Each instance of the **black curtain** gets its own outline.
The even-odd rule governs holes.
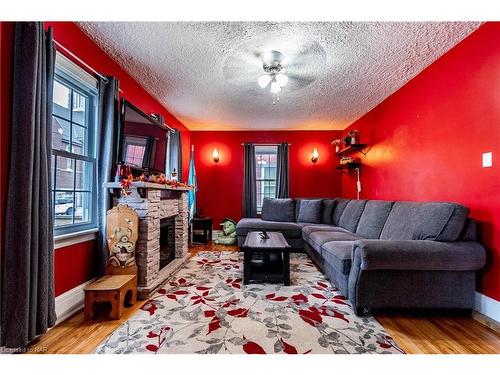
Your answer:
[[[173,132],[169,132],[169,156],[168,154],[169,161],[168,166],[169,164],[169,169],[166,173],[171,174],[172,170],[176,169],[178,180],[182,182],[182,145],[180,133],[177,129]],[[171,178],[168,174],[167,178]]]
[[[52,31],[45,32],[42,22],[18,22],[14,27],[12,116],[10,134],[10,163],[5,220],[4,248],[2,249],[1,312],[0,346],[11,348],[24,347],[37,336],[46,332],[56,322],[54,290],[53,255],[53,220],[51,212],[51,127],[53,84],[55,61],[55,49],[52,38]]]
[[[116,132],[118,108],[118,90],[119,82],[115,77],[110,76],[100,79],[99,86],[99,109],[97,131],[98,136],[97,155],[97,217],[99,230],[98,237],[98,262],[97,267],[99,275],[103,275],[105,272],[109,253],[108,250],[106,236],[106,215],[112,203],[108,189],[103,188],[104,183],[113,181],[112,174],[115,167],[114,163],[116,159],[115,154],[117,137]]]
[[[147,137],[147,138],[142,165],[147,167],[151,167],[152,163],[154,163],[154,157],[155,145],[156,137],[152,136]]]
[[[257,205],[256,182],[256,175],[255,152],[255,146],[250,143],[244,143],[244,179],[243,194],[242,205],[243,217],[248,218],[252,218],[257,216]]]
[[[277,158],[277,175],[276,198],[289,198],[289,147],[288,143],[282,143],[278,145]]]

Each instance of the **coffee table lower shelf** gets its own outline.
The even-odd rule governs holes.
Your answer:
[[[246,285],[251,282],[257,282],[282,283],[286,286],[290,286],[289,252],[287,249],[281,250],[262,250],[244,249],[244,278],[243,283]],[[255,261],[252,257],[255,253],[259,255],[263,254],[276,259],[274,260]]]

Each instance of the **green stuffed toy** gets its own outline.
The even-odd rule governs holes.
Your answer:
[[[236,244],[237,240],[236,235],[236,222],[233,220],[229,218],[224,218],[222,224],[222,232],[215,241],[216,244],[227,245],[232,245]]]

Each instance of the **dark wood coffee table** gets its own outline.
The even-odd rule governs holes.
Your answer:
[[[282,234],[278,232],[267,232],[269,239],[262,239],[259,234],[261,232],[249,232],[244,243],[241,247],[244,253],[244,279],[243,283],[247,285],[250,281],[265,282],[282,282],[286,286],[290,285],[290,246]]]

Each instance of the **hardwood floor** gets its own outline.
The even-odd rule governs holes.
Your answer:
[[[471,317],[436,314],[378,313],[374,316],[396,341],[407,353],[424,354],[436,354],[461,353],[465,354],[488,353],[500,354],[500,334],[480,323]],[[114,321],[99,319],[88,322],[83,320],[83,311],[77,314],[53,328],[30,346],[32,350],[41,353],[65,354],[70,353],[92,353],[100,343],[141,307],[144,301],[139,301],[133,306],[125,310],[122,319]],[[238,251],[236,246],[229,247],[212,244],[205,246],[199,246],[189,249],[192,256],[202,251]]]

